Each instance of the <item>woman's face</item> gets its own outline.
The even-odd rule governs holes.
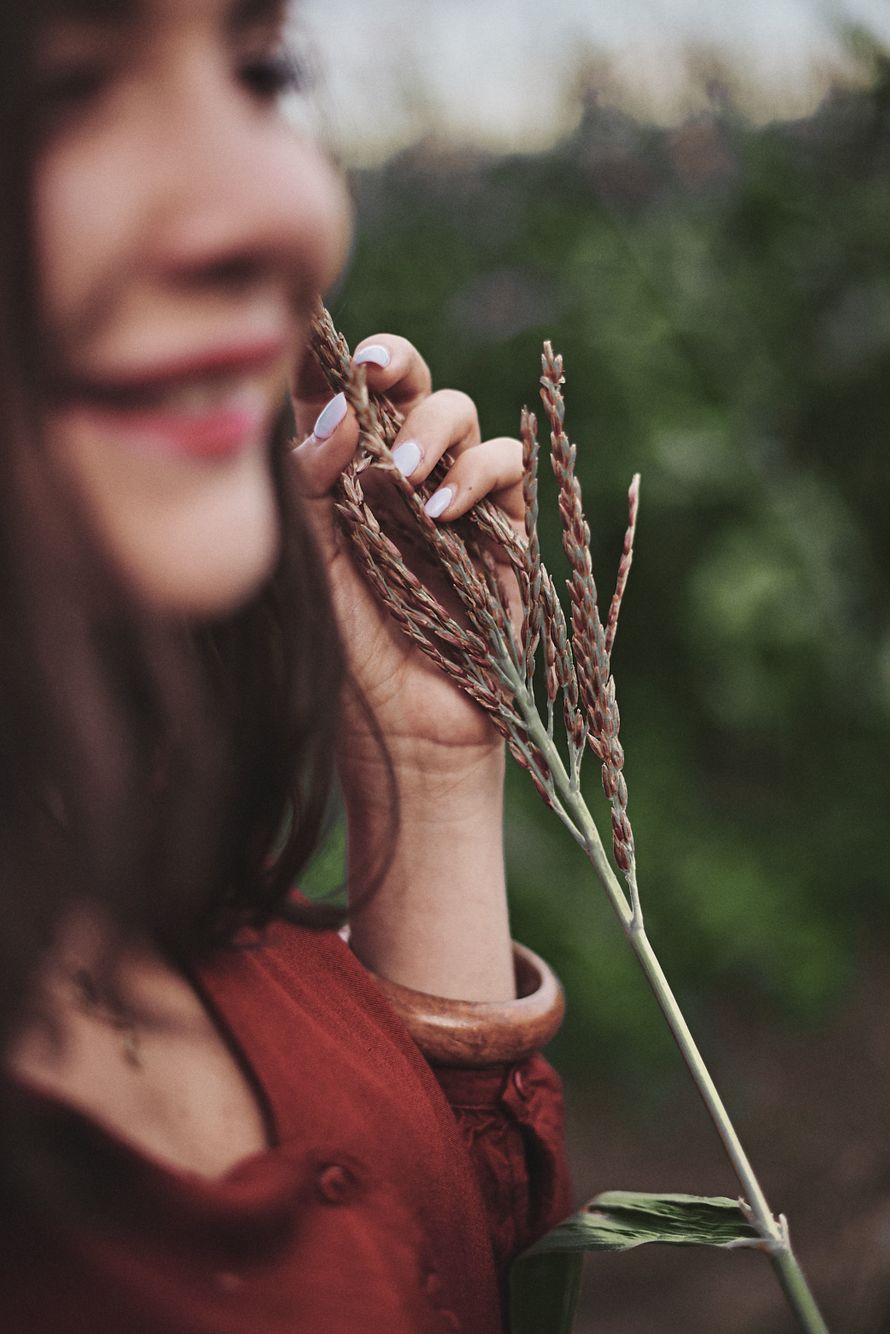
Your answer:
[[[268,443],[304,335],[310,298],[334,279],[349,239],[347,211],[340,181],[318,153],[283,122],[277,103],[283,69],[279,43],[282,5],[272,0],[103,0],[99,16],[57,20],[47,31],[39,54],[46,117],[36,177],[36,230],[45,317],[54,363],[46,432],[49,446],[83,497],[105,545],[129,584],[151,604],[167,612],[210,616],[236,607],[268,576],[276,559],[279,535]]]

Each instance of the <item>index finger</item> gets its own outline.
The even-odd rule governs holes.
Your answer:
[[[430,394],[431,376],[428,366],[412,343],[397,335],[382,333],[363,339],[355,349],[353,360],[365,367],[368,387],[372,393],[385,394],[401,414],[405,415]],[[299,434],[307,431],[332,392],[323,373],[311,353],[307,351],[298,370],[292,395]]]
[[[431,393],[432,383],[429,367],[415,346],[405,338],[391,334],[378,334],[360,341],[353,355],[354,361],[365,366],[368,386],[372,392],[384,393],[404,416]]]

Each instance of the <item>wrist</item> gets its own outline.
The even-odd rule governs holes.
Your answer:
[[[488,825],[493,817],[499,820],[503,805],[505,754],[503,745],[455,748],[438,744],[409,740],[387,745],[388,765],[379,750],[339,752],[337,767],[345,806],[352,819],[377,818],[380,812],[390,810],[396,798],[400,811],[416,823],[438,825],[459,820]]]
[[[447,779],[413,767],[398,770],[398,825],[386,782],[379,772],[364,771],[345,796],[348,831],[348,874],[355,951],[371,970],[419,991],[474,1000],[505,1000],[514,995],[505,886],[502,783],[491,781],[491,769],[502,777],[503,764],[487,762],[469,776],[460,767]]]
[[[394,895],[430,899],[435,898],[454,907],[469,892],[475,898],[483,885],[494,895],[502,896],[505,879],[503,827],[503,788],[441,783],[427,775],[401,774],[397,776],[397,796],[394,800],[389,785],[379,778],[358,783],[344,794],[349,854],[349,885],[351,898],[360,899],[369,883],[375,883],[385,864],[384,880],[374,897],[378,904]]]

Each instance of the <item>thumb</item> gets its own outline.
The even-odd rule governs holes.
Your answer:
[[[354,413],[348,406],[344,394],[340,393],[330,400],[319,414],[311,433],[291,451],[298,474],[298,487],[302,494],[310,499],[322,497],[330,492],[338,476],[353,458],[359,442],[359,427]]]

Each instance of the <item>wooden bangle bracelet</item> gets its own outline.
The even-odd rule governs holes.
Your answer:
[[[484,1067],[520,1061],[547,1045],[560,1028],[566,1005],[561,985],[547,964],[526,947],[513,943],[513,950],[518,999],[505,1002],[472,1002],[432,996],[401,985],[374,974],[375,979],[422,1052],[431,1063],[447,1066]]]

